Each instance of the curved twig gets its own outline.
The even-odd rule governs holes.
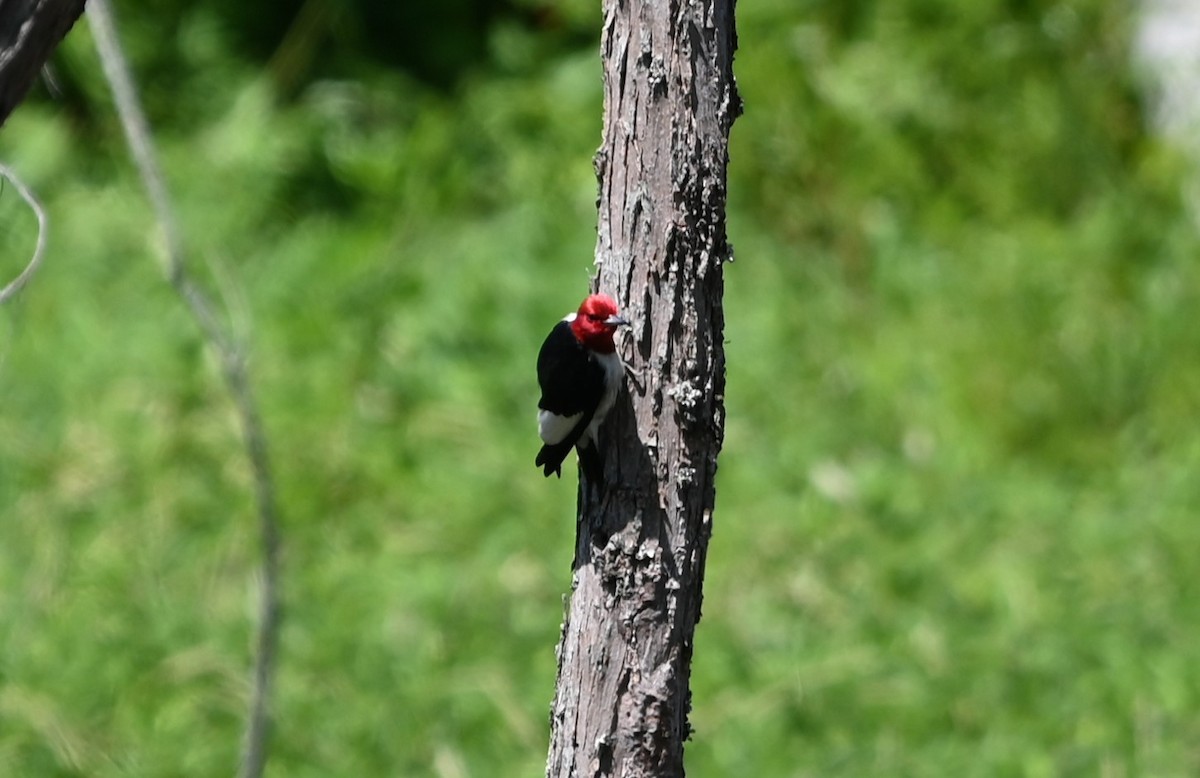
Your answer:
[[[280,603],[278,589],[280,545],[277,511],[266,436],[250,382],[242,344],[216,314],[208,296],[190,276],[184,263],[183,241],[157,157],[148,124],[140,104],[130,70],[119,43],[113,12],[108,0],[90,0],[86,12],[105,74],[111,88],[128,144],[163,233],[166,246],[164,274],[180,296],[218,356],[226,385],[234,400],[253,477],[260,536],[262,573],[251,704],[243,744],[241,778],[259,778],[263,773],[267,759],[270,724],[270,702],[280,619]]]
[[[45,252],[48,220],[44,209],[40,202],[32,192],[9,166],[0,162],[0,175],[9,181],[33,211],[38,223],[38,232],[33,255],[23,271],[11,282],[0,290],[0,304],[4,303],[16,295],[26,284],[39,268]]]

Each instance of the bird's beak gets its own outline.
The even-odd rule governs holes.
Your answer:
[[[614,328],[622,326],[631,326],[629,321],[623,317],[618,315],[614,315],[607,318],[604,322],[605,325]]]

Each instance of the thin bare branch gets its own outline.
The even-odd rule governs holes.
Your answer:
[[[33,255],[23,271],[11,282],[0,291],[0,304],[5,303],[21,290],[39,268],[45,252],[48,220],[44,208],[36,197],[15,172],[7,165],[0,163],[0,175],[9,181],[33,211],[38,223],[38,232]]]
[[[209,297],[188,273],[184,260],[183,241],[167,187],[159,165],[149,127],[136,92],[135,85],[117,35],[113,10],[108,0],[91,0],[86,11],[103,67],[132,154],[160,226],[166,246],[164,274],[186,304],[219,359],[225,381],[235,403],[253,477],[261,547],[261,584],[251,703],[244,739],[240,775],[244,778],[260,778],[266,765],[271,724],[270,704],[280,619],[280,605],[278,589],[280,542],[275,494],[266,437],[250,381],[242,344],[216,314]]]

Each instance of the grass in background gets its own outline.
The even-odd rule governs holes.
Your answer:
[[[1198,635],[1197,435],[1196,236],[1177,197],[1184,162],[1146,135],[1127,69],[1127,21],[1097,1],[1004,14],[1002,8],[913,1],[878,7],[761,3],[740,8],[738,72],[748,111],[733,129],[730,232],[739,260],[728,268],[728,429],[693,680],[696,735],[687,756],[695,775],[1172,775],[1200,770],[1200,675],[1189,655]],[[209,273],[253,331],[255,369],[283,496],[286,604],[271,773],[279,775],[530,775],[542,771],[562,597],[569,585],[574,497],[571,481],[544,481],[532,466],[533,355],[546,329],[582,295],[590,272],[600,103],[599,65],[592,51],[522,61],[519,29],[496,33],[496,66],[445,97],[393,75],[319,84],[281,106],[248,68],[223,59],[219,30],[194,24],[185,54],[220,68],[195,76],[204,120],[162,121],[160,140],[196,266]],[[1,152],[34,183],[53,214],[51,253],[35,283],[0,318],[0,614],[0,773],[36,776],[216,775],[232,769],[246,703],[256,553],[248,484],[228,403],[194,331],[158,275],[156,234],[112,119],[83,130],[49,105],[25,105],[0,133]],[[21,260],[33,230],[12,193],[0,195],[4,268]],[[87,63],[86,37],[76,30],[67,55]]]

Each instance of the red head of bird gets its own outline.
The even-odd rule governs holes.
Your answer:
[[[628,325],[628,321],[619,315],[617,305],[611,297],[601,294],[592,294],[583,301],[570,325],[575,336],[584,346],[597,353],[608,354],[615,352],[614,334],[619,327]]]

